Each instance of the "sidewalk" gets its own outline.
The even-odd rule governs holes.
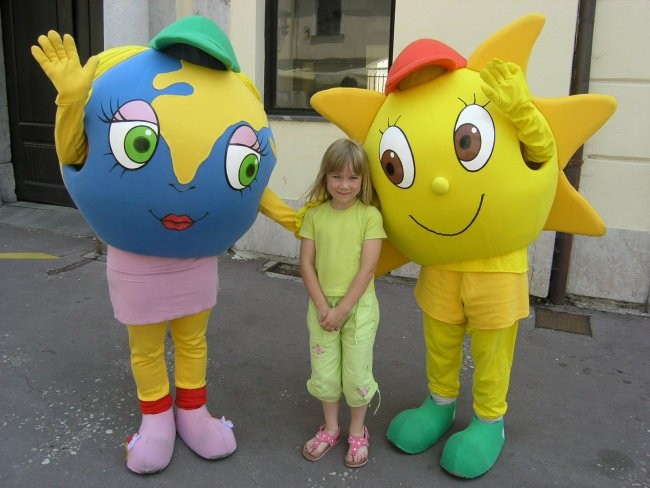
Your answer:
[[[443,442],[418,455],[404,455],[389,444],[384,435],[390,420],[401,410],[419,405],[427,393],[420,312],[413,298],[413,284],[382,279],[376,281],[382,316],[376,347],[375,375],[382,389],[379,411],[366,419],[371,436],[370,463],[354,471],[343,466],[344,447],[342,443],[318,463],[310,463],[301,456],[302,445],[321,423],[320,406],[306,391],[309,363],[304,317],[308,298],[299,280],[266,273],[266,260],[224,255],[220,261],[220,295],[209,325],[208,404],[213,414],[233,420],[239,449],[229,458],[211,463],[197,457],[178,439],[172,463],[160,474],[145,477],[132,474],[125,467],[123,440],[140,426],[137,399],[129,368],[127,334],[112,316],[105,276],[105,261],[96,258],[96,242],[76,211],[45,206],[0,206],[0,353],[2,360],[0,408],[0,486],[8,488],[172,487],[294,488],[355,487],[363,488],[514,487],[564,487],[577,488],[650,487],[650,320],[647,316],[571,308],[531,310],[531,317],[521,322],[506,419],[506,443],[496,467],[476,481],[462,481],[445,474],[438,464]],[[471,417],[471,362],[469,358],[464,361],[456,422],[448,435],[465,427]],[[564,332],[540,327],[575,319],[592,334]]]

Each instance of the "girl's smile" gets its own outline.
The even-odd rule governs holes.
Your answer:
[[[362,182],[361,176],[354,174],[348,165],[343,170],[336,172],[329,173],[327,176],[327,190],[332,199],[331,204],[334,209],[340,210],[344,210],[352,206],[355,202],[361,190]]]

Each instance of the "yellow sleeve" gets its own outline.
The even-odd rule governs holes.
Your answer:
[[[264,215],[270,218],[279,224],[287,230],[297,235],[298,227],[296,224],[297,211],[290,207],[279,197],[271,190],[267,187],[262,195],[259,206],[259,211]]]
[[[58,105],[56,114],[55,123],[54,135],[56,150],[60,165],[73,164],[81,164],[85,161],[88,151],[88,146],[83,123],[84,116],[85,100],[81,100],[75,102],[62,104]]]

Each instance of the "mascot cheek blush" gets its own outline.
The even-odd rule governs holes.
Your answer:
[[[562,170],[572,155],[615,111],[615,100],[605,95],[578,95],[555,99],[531,98],[525,78],[529,54],[545,20],[535,13],[517,20],[483,42],[468,59],[436,39],[419,39],[408,45],[391,66],[384,94],[361,89],[337,88],[316,93],[311,101],[315,109],[363,144],[370,160],[372,181],[378,195],[387,235],[378,269],[385,272],[410,260],[422,266],[414,293],[423,312],[429,394],[420,407],[401,412],[391,422],[386,437],[407,454],[426,451],[446,433],[454,421],[464,337],[469,334],[475,367],[473,383],[474,415],[467,428],[451,436],[445,445],[440,463],[446,471],[463,478],[475,478],[487,472],[496,462],[505,440],[504,417],[518,324],[528,313],[527,247],[545,229],[600,236],[606,229],[600,217],[569,183]]]
[[[74,202],[98,236],[108,245],[107,272],[110,294],[116,318],[127,325],[133,373],[142,415],[139,431],[127,439],[127,468],[137,473],[153,473],[163,469],[170,463],[177,433],[190,448],[205,459],[228,457],[236,448],[232,422],[212,417],[207,409],[206,371],[207,361],[206,328],[218,291],[217,255],[225,251],[250,228],[260,210],[290,230],[295,230],[294,212],[266,187],[276,160],[273,137],[256,88],[241,72],[230,42],[217,25],[203,17],[188,17],[168,26],[152,40],[149,47],[129,46],[110,49],[93,57],[82,67],[72,37],[51,31],[38,39],[31,52],[58,91],[55,140],[65,184]],[[168,323],[175,348],[175,409],[164,359],[164,344]]]

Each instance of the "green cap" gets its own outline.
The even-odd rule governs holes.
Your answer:
[[[230,41],[222,29],[209,19],[201,16],[189,16],[174,22],[159,32],[149,43],[150,47],[157,50],[163,50],[168,47],[177,44],[184,44],[192,46],[219,60],[229,69],[235,72],[240,72],[240,68]]]

